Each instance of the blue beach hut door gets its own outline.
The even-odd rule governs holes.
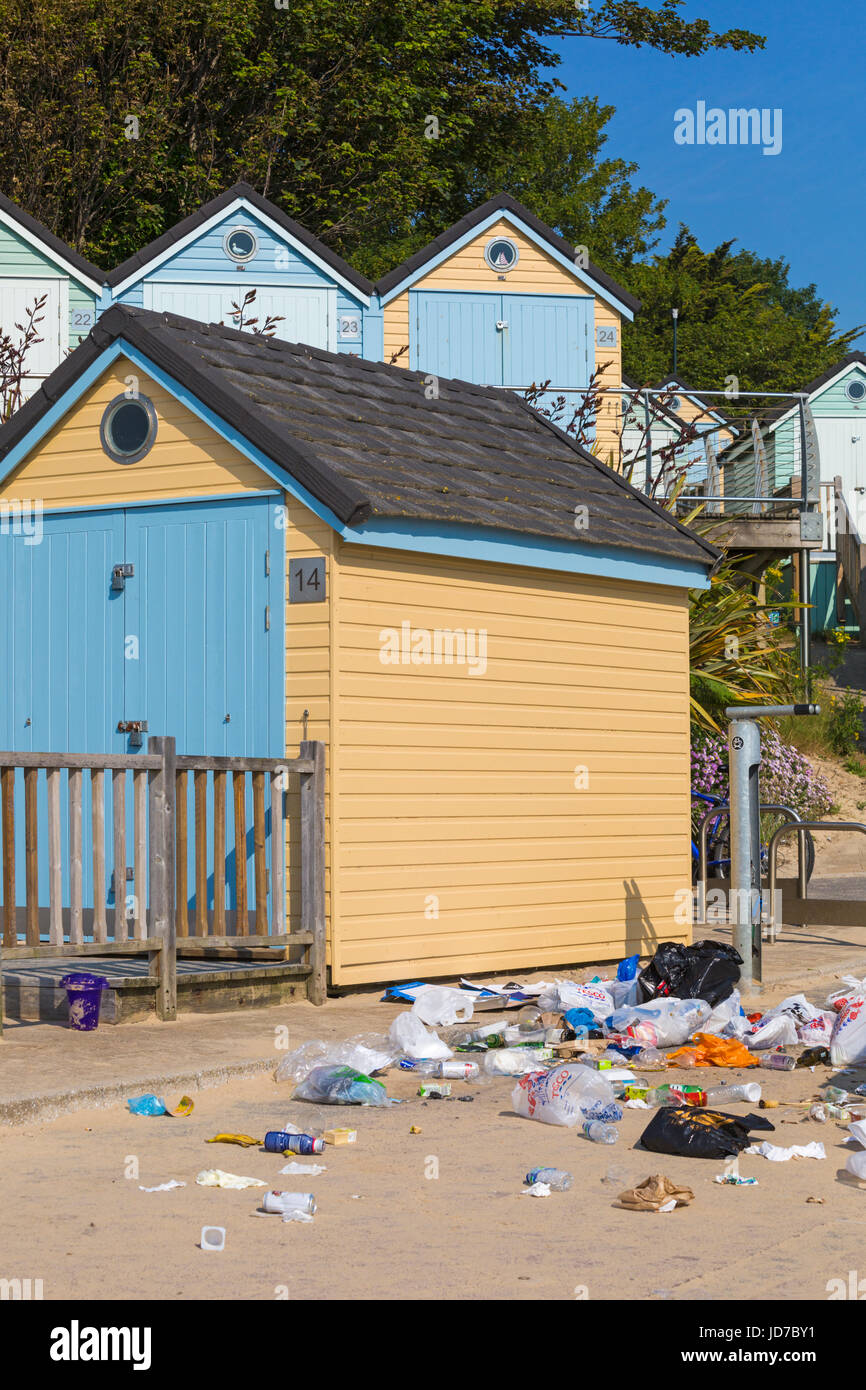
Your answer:
[[[234,757],[281,756],[284,750],[283,664],[284,660],[283,531],[270,525],[272,497],[60,514],[41,519],[42,535],[30,522],[7,524],[0,538],[0,590],[7,598],[0,607],[0,749],[87,753],[136,751],[129,736],[117,725],[146,720],[149,732],[175,735],[178,753]],[[40,773],[38,800],[39,844],[48,844],[44,777]],[[107,853],[111,870],[112,783],[106,778]],[[84,906],[94,902],[90,856],[84,855]],[[47,855],[39,857],[40,902],[48,903]],[[18,873],[24,872],[23,815],[16,816]],[[61,844],[68,843],[66,774],[63,778]],[[132,798],[127,791],[127,845],[132,846]],[[230,872],[235,849],[230,816],[226,844]],[[84,777],[84,824],[90,824],[90,788]],[[68,903],[68,867],[64,853],[64,902]],[[23,806],[20,772],[15,803]],[[110,890],[107,907],[116,905]]]

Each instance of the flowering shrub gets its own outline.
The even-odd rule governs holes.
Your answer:
[[[830,696],[825,705],[828,716],[828,737],[834,751],[841,755],[849,754],[855,750],[861,741],[864,714],[860,694],[853,689],[845,688]]]
[[[828,813],[832,804],[832,797],[828,785],[796,748],[783,742],[775,730],[763,727],[761,735],[762,757],[760,776],[761,801],[789,806],[804,819],[820,819]],[[692,736],[691,761],[692,789],[728,799],[727,747],[725,737],[694,729]]]

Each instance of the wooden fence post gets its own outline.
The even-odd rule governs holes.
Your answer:
[[[149,810],[148,851],[151,918],[148,935],[161,938],[163,948],[150,956],[152,971],[154,954],[158,959],[158,975],[156,1005],[157,1017],[166,1021],[175,1019],[177,1015],[176,964],[175,840],[176,796],[176,743],[173,737],[151,736],[148,741],[148,752],[162,757],[162,767],[148,775]]]
[[[312,944],[308,947],[311,973],[308,979],[308,998],[316,1005],[325,1004],[326,992],[325,920],[325,748],[321,741],[301,741],[299,757],[313,760],[313,772],[301,774],[300,793],[301,833],[301,930],[312,934]]]

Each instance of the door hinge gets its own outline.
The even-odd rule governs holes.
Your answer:
[[[265,554],[265,576],[268,577],[270,576],[270,553],[269,549],[266,549]]]
[[[268,631],[270,630],[270,606],[266,604],[265,611],[265,630]]]

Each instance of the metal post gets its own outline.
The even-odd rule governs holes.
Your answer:
[[[734,946],[744,961],[741,977],[746,988],[762,980],[762,910],[759,771],[761,759],[760,730],[754,719],[770,716],[812,715],[820,713],[820,706],[805,704],[728,707],[724,712],[728,720],[730,836],[731,848],[731,898],[729,915]],[[800,879],[802,883],[804,874],[801,860]]]
[[[161,940],[161,949],[150,956],[151,971],[156,957],[158,975],[156,997],[156,1013],[161,1020],[174,1020],[177,1014],[176,957],[175,846],[176,824],[176,738],[150,736],[147,751],[162,757],[162,768],[148,773],[149,809],[149,863],[150,919],[148,935]],[[136,892],[142,891],[136,883]]]
[[[737,718],[731,721],[729,728],[729,786],[731,858],[730,919],[732,926],[733,945],[743,959],[742,979],[746,988],[761,981],[761,916],[759,767],[761,759],[760,730],[753,720]]]
[[[652,453],[650,412],[648,391],[644,391],[645,433],[645,493],[649,496],[652,486]]]
[[[799,555],[800,642],[801,664],[804,676],[805,693],[810,694],[810,671],[811,649],[810,616],[810,580],[811,576],[810,559],[810,551],[800,548]]]

